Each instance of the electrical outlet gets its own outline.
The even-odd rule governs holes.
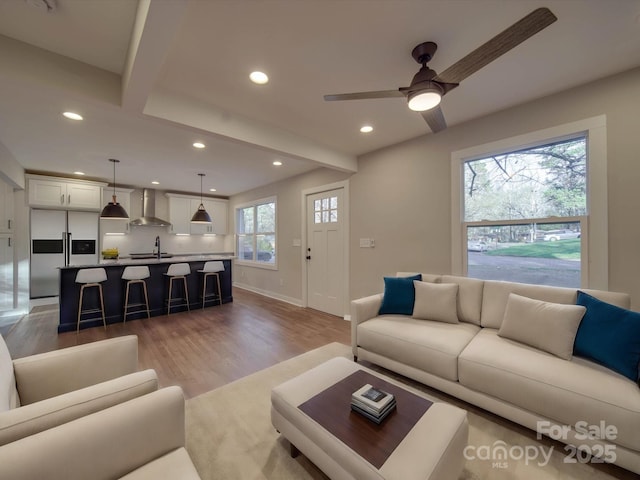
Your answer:
[[[359,244],[360,248],[373,248],[375,244],[375,243],[374,239],[370,238],[360,238],[359,240]]]

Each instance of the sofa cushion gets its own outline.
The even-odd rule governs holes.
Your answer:
[[[551,286],[525,284],[513,282],[491,281],[485,281],[483,293],[481,316],[481,326],[499,329],[504,316],[508,295],[512,292],[526,297],[549,302],[567,304],[576,304],[577,289]],[[587,293],[599,299],[624,308],[629,308],[630,298],[629,294],[596,290],[583,290]]]
[[[358,346],[365,349],[444,378],[454,381],[458,379],[458,362],[457,357],[478,331],[480,327],[467,323],[451,324],[447,323],[415,319],[410,317],[389,315],[375,318],[359,324],[357,328]]]
[[[502,324],[498,332],[500,336],[514,340],[550,353],[569,361],[572,356],[574,341],[579,325],[587,308],[577,305],[570,305],[551,303],[533,299],[510,293],[508,299]]]
[[[481,312],[483,295],[484,281],[477,279],[465,277],[447,275],[443,275],[440,281],[443,283],[455,283],[459,286],[458,290],[457,305],[458,317],[460,321],[474,323],[472,324],[481,325]]]
[[[481,317],[481,325],[484,327],[499,329],[503,320],[508,298],[510,293],[515,293],[519,295],[538,300],[555,303],[575,305],[576,293],[576,289],[568,288],[525,284],[513,282],[491,281],[485,281]]]
[[[0,334],[0,412],[15,408],[19,405],[19,399],[15,379],[13,364],[10,354],[2,336]]]
[[[449,323],[458,323],[457,308],[458,284],[438,284],[419,281],[414,281],[415,293],[415,300],[413,312],[413,318],[444,322]]]
[[[426,282],[432,283],[436,283],[440,281],[442,275],[417,272],[397,272],[395,277],[408,277],[412,276],[421,275],[421,281]]]
[[[158,389],[158,382],[156,373],[153,369],[148,369],[67,393],[0,413],[0,446],[57,426],[152,392]]]
[[[575,426],[577,421],[586,421],[590,425],[599,425],[601,421],[616,427],[618,432],[614,443],[635,450],[640,450],[640,393],[635,383],[622,376],[579,357],[575,357],[570,361],[564,360],[547,353],[497,335],[497,330],[485,328],[477,334],[461,354],[459,361],[459,378],[461,385],[497,398],[555,421],[563,425]]]
[[[421,280],[421,274],[408,277],[384,277],[385,288],[382,303],[379,311],[379,315],[390,314],[412,315],[415,298],[415,289],[413,283],[414,280]]]
[[[638,381],[639,377],[640,357],[640,313],[631,311],[602,301],[579,290],[577,300],[578,305],[586,307],[586,313],[578,331],[575,341],[574,350],[575,355],[586,357],[615,371],[634,381]]]

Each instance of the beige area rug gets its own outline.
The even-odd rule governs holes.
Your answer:
[[[270,392],[273,387],[335,356],[351,357],[351,347],[337,343],[331,343],[186,401],[187,448],[203,480],[314,480],[327,478],[302,455],[290,458],[288,444],[275,430],[270,421]],[[461,480],[497,479],[522,480],[572,479],[579,480],[598,480],[638,478],[631,473],[609,465],[569,464],[564,462],[566,453],[562,444],[546,440],[536,441],[535,433],[415,383],[409,383],[428,394],[467,409],[470,427],[469,442],[476,450],[483,446],[488,451],[498,442],[503,442],[513,458],[528,449],[531,456],[538,451],[538,459],[528,461],[509,458],[498,465],[493,460],[467,459]],[[542,450],[547,455],[551,452],[548,464],[543,461]]]

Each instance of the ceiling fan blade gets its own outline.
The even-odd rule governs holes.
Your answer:
[[[399,89],[397,90],[375,91],[340,94],[324,95],[324,100],[327,101],[348,100],[371,99],[386,98],[401,97],[405,97],[405,94]]]
[[[438,75],[434,80],[450,83],[459,83],[466,78],[537,33],[556,21],[557,17],[547,8],[540,8],[535,10],[493,38]]]
[[[446,122],[441,107],[437,106],[431,109],[421,112],[423,117],[433,133],[436,133],[447,128]]]

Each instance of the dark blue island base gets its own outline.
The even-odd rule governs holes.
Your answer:
[[[201,260],[165,260],[138,261],[86,266],[69,266],[60,269],[60,294],[59,301],[60,307],[58,333],[75,331],[77,327],[77,316],[81,284],[77,284],[75,280],[78,270],[86,268],[105,268],[108,280],[102,283],[106,322],[110,324],[123,322],[124,318],[125,281],[121,278],[125,267],[129,265],[148,265],[150,272],[150,277],[146,279],[151,316],[167,315],[166,301],[168,296],[169,280],[165,273],[171,263],[189,263],[192,273],[186,277],[189,296],[189,308],[194,309],[202,308],[203,274],[198,272],[209,259]],[[219,272],[223,303],[233,302],[232,288],[231,259],[222,259],[226,270]],[[87,288],[84,294],[84,309],[99,307],[98,288]],[[82,316],[81,329],[103,325],[99,312]],[[130,289],[129,304],[139,304],[144,302],[142,287],[134,284]],[[127,321],[148,317],[143,306],[128,310]],[[182,281],[174,281],[173,297],[184,297]],[[187,310],[186,305],[177,307],[178,302],[172,302],[171,314]],[[204,308],[220,305],[219,301],[208,298]],[[207,286],[207,293],[212,293],[215,281],[210,279]]]

